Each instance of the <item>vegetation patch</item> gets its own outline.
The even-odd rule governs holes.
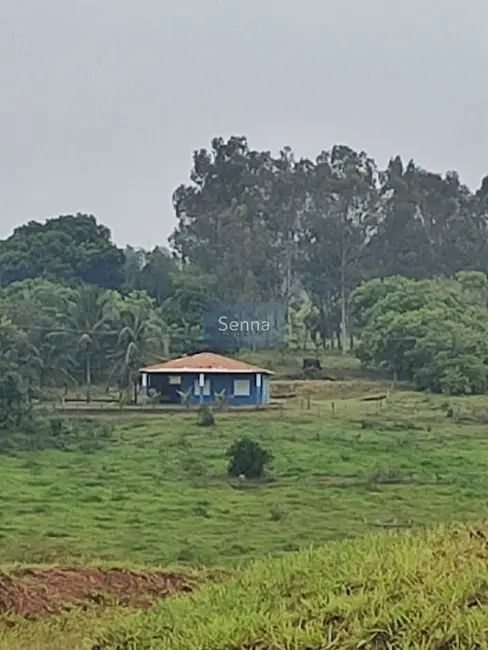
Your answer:
[[[351,297],[352,313],[360,334],[360,341],[355,352],[365,367],[381,369],[400,379],[411,381],[419,389],[452,395],[485,394],[488,387],[488,336],[487,320],[488,278],[483,272],[460,271],[452,278],[440,278],[416,280],[398,276],[371,280],[355,290]]]
[[[353,542],[332,543],[322,548],[290,555],[285,558],[256,562],[241,574],[226,583],[204,587],[193,595],[159,604],[154,610],[130,618],[111,627],[94,642],[91,650],[220,650],[269,649],[322,650],[326,648],[345,650],[421,649],[426,650],[486,650],[488,643],[487,573],[488,545],[484,530],[455,526],[422,533],[382,533]]]
[[[82,418],[78,420],[57,417],[47,418],[38,417],[25,424],[22,429],[10,432],[6,435],[0,436],[0,452],[5,454],[17,452],[40,451],[54,450],[68,452],[96,453],[116,439],[115,428],[111,422]]]

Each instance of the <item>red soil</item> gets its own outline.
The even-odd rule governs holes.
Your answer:
[[[155,601],[176,593],[191,592],[197,584],[182,574],[163,572],[145,574],[120,570],[47,570],[27,569],[15,574],[0,574],[0,615],[12,613],[29,618],[36,618],[69,610],[78,607],[88,608],[89,606],[114,604],[144,609],[153,605]]]

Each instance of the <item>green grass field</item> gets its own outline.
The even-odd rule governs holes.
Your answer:
[[[484,397],[449,399],[399,390],[393,391],[381,409],[378,402],[361,401],[362,395],[385,392],[387,383],[351,381],[347,382],[316,382],[294,386],[299,397],[285,402],[281,411],[217,413],[215,427],[197,427],[195,413],[113,416],[116,435],[95,453],[46,451],[0,453],[0,488],[3,496],[0,512],[0,552],[3,564],[66,564],[109,563],[155,566],[212,566],[236,569],[252,560],[392,529],[430,526],[443,522],[488,519],[488,435],[488,399]],[[0,650],[88,648],[105,621],[121,614],[117,610],[90,621],[77,613],[39,623],[24,623],[5,630],[0,637]],[[238,485],[226,477],[226,449],[237,438],[245,434],[257,440],[275,455],[271,481]],[[290,570],[304,562],[304,576],[331,551],[326,549],[315,554],[290,555]],[[153,648],[212,650],[241,647],[233,645],[191,645],[189,636]],[[347,558],[350,547],[345,541],[342,546],[332,546],[337,557]],[[254,584],[261,572],[267,581],[265,565],[257,565],[249,579]],[[276,648],[316,648],[303,640],[302,645],[276,645]],[[120,645],[121,650],[152,648],[147,645]],[[316,584],[316,590],[328,587],[324,575]],[[358,646],[335,644],[329,648],[354,648]],[[342,570],[337,567],[334,580],[338,581]],[[304,395],[311,393],[309,410]],[[229,592],[222,602],[229,607]],[[318,608],[320,600],[309,606]]]
[[[444,400],[396,391],[381,412],[375,402],[362,402],[357,399],[335,401],[335,414],[327,400],[312,402],[310,411],[290,406],[279,412],[218,414],[215,428],[198,428],[195,413],[155,416],[119,423],[116,438],[106,448],[93,454],[60,452],[26,452],[0,456],[2,499],[0,542],[3,562],[41,562],[77,557],[87,560],[114,560],[153,565],[194,564],[229,566],[264,554],[284,552],[366,532],[377,523],[394,519],[418,525],[488,515],[488,442],[485,423],[453,421],[440,407]],[[241,435],[250,435],[274,453],[273,482],[250,484],[242,490],[227,479],[225,451],[231,442]],[[465,400],[472,418],[477,405],[482,413],[481,399]]]
[[[278,412],[218,414],[215,428],[198,428],[195,413],[140,417],[118,423],[116,438],[104,449],[92,454],[72,452],[24,452],[0,456],[0,482],[2,493],[0,544],[3,562],[42,562],[78,557],[87,560],[113,560],[162,565],[187,563],[226,566],[264,554],[284,552],[366,532],[376,523],[394,519],[420,526],[445,520],[484,516],[488,511],[488,443],[482,398],[458,400],[473,421],[446,417],[445,399],[394,391],[384,409],[379,410],[377,402],[363,402],[356,398],[336,400],[334,414],[329,400],[313,399],[309,412],[297,402]],[[274,453],[273,481],[238,489],[226,476],[226,449],[237,436],[251,435]]]

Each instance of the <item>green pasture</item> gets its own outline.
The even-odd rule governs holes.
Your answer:
[[[199,428],[195,412],[113,417],[114,437],[95,453],[52,451],[11,452],[0,454],[0,485],[2,493],[0,549],[4,563],[73,560],[130,561],[137,564],[160,565],[178,564],[232,566],[268,554],[278,554],[387,527],[425,526],[438,522],[482,517],[488,513],[488,438],[486,434],[488,406],[486,398],[450,399],[394,390],[385,401],[362,401],[351,383],[352,397],[338,385],[336,398],[325,385],[323,396],[317,388],[310,399],[300,394],[277,411],[217,413],[215,427]],[[237,484],[226,477],[226,450],[234,439],[246,435],[256,439],[276,456],[268,481]],[[378,383],[378,395],[386,388]]]

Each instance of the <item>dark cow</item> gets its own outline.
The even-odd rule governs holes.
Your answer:
[[[302,366],[304,371],[315,370],[320,371],[321,369],[321,364],[319,359],[313,358],[304,358],[303,361],[303,366]]]

